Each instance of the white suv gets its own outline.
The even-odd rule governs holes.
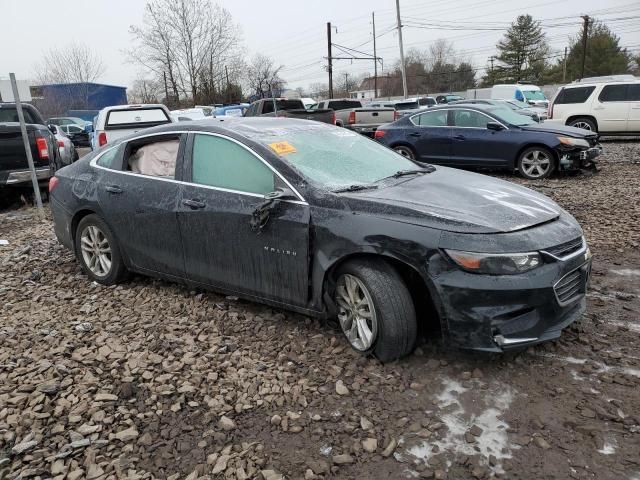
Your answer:
[[[123,105],[106,107],[101,110],[95,120],[94,142],[95,142],[94,148],[98,148],[119,138],[146,128],[174,122],[167,107],[161,104],[144,104],[140,105]]]
[[[607,81],[596,79],[591,82],[585,82],[573,83],[560,88],[549,107],[549,121],[562,123],[571,126],[599,132],[604,135],[619,135],[640,134],[640,78],[625,75],[623,79],[615,79]]]

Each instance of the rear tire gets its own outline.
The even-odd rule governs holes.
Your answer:
[[[414,161],[416,160],[416,156],[413,150],[409,147],[401,145],[392,148],[397,153],[409,159]]]
[[[526,149],[522,152],[517,161],[517,167],[520,174],[524,178],[532,180],[543,179],[549,177],[555,168],[555,156],[549,149],[539,146],[535,146]]]
[[[86,216],[79,222],[75,235],[75,252],[77,260],[80,264],[83,271],[93,280],[104,285],[113,285],[118,283],[126,277],[127,271],[122,258],[117,240],[108,226],[98,215],[91,214]]]
[[[388,362],[410,354],[414,350],[417,334],[417,323],[414,303],[407,287],[398,273],[385,261],[368,259],[348,262],[337,271],[336,289],[334,297],[338,310],[338,320],[345,336],[353,348],[360,353],[372,353],[382,362]]]
[[[597,133],[597,127],[594,121],[586,117],[579,117],[572,120],[568,123],[569,126],[577,128],[581,128],[587,130]]]

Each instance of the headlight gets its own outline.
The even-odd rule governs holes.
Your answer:
[[[448,250],[444,250],[447,254],[458,266],[467,271],[477,273],[496,275],[505,275],[522,273],[533,269],[542,264],[542,260],[539,254],[535,252],[525,253],[493,254],[489,254]]]
[[[557,137],[561,144],[568,146],[586,147],[587,148],[590,146],[588,142],[584,139],[583,139],[568,137],[558,136],[560,137]]]

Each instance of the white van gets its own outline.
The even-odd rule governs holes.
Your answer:
[[[587,79],[564,86],[559,89],[549,107],[549,121],[556,122],[609,135],[627,135],[640,134],[640,78],[626,75],[618,78]]]
[[[491,90],[491,99],[518,100],[536,106],[547,108],[549,103],[541,89],[537,85],[523,84],[503,84],[503,85],[494,85]]]
[[[106,107],[101,110],[96,118],[95,125],[95,139],[96,147],[100,147],[117,139],[146,128],[174,122],[167,107],[161,104],[144,104],[140,105],[123,105]]]

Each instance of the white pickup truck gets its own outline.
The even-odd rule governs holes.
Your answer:
[[[378,127],[384,124],[391,123],[397,119],[396,113],[393,108],[386,108],[364,107],[359,100],[347,99],[332,99],[319,102],[317,106],[318,109],[331,109],[335,111],[336,121],[336,125],[353,130],[362,134],[373,136]]]
[[[146,128],[175,122],[166,106],[159,104],[143,104],[139,105],[124,105],[105,107],[99,113],[96,119],[94,133],[94,149],[112,142],[117,139]]]

